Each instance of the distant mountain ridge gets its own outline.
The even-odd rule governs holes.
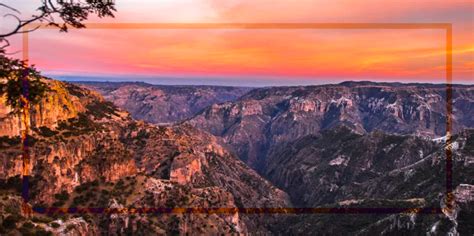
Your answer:
[[[446,87],[442,85],[433,85],[417,84],[404,86],[385,83],[359,82],[346,82],[341,84],[333,85],[282,87],[255,88],[235,101],[212,105],[186,122],[221,137],[229,144],[234,147],[241,158],[255,168],[262,165],[266,156],[270,150],[280,144],[311,134],[317,134],[321,131],[342,125],[347,126],[355,132],[362,134],[378,130],[394,134],[411,134],[433,138],[445,135],[447,115],[446,108]],[[474,86],[456,85],[453,89],[452,101],[453,105],[453,129],[455,133],[466,128],[474,128]]]
[[[96,91],[102,94],[106,100],[115,102],[113,103],[123,109],[129,111],[134,119],[143,120],[152,123],[171,123],[178,122],[191,117],[206,107],[212,104],[235,100],[244,94],[251,90],[251,88],[245,87],[209,86],[205,85],[201,86],[167,85],[154,85],[141,82],[75,82],[74,83]]]
[[[452,83],[454,84],[442,83],[414,83],[392,82],[384,82],[364,81],[346,81],[333,85],[339,85],[351,87],[360,86],[380,86],[401,87],[416,87],[437,88],[447,88],[448,85],[454,87],[454,88],[465,87],[473,87],[474,85],[474,84],[460,84]]]

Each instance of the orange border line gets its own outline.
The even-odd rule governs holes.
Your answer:
[[[451,27],[451,23],[86,23],[86,29],[226,29],[230,28],[239,29],[447,29]],[[30,24],[27,29],[32,29],[40,26],[43,29],[57,29],[57,27],[41,24]]]
[[[446,127],[446,185],[446,200],[445,198],[446,207],[440,210],[451,212],[453,208],[454,199],[452,181],[453,174],[452,165],[453,158],[452,153],[452,92],[453,71],[452,48],[452,23],[86,23],[86,29],[330,29],[423,29],[438,29],[445,30],[446,34],[446,108],[447,112]],[[29,59],[29,41],[28,32],[23,33],[23,60],[28,63]],[[41,27],[38,29],[57,29],[57,27],[37,23],[26,26],[26,30]],[[311,208],[318,212],[317,208]],[[372,208],[376,210],[382,208]]]

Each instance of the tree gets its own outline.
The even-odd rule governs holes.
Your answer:
[[[85,26],[83,22],[87,19],[90,14],[95,14],[99,17],[114,17],[113,12],[116,11],[114,0],[66,0],[41,0],[41,4],[37,9],[38,14],[33,15],[27,19],[20,19],[19,15],[20,11],[12,7],[2,3],[0,3],[0,7],[5,8],[12,12],[3,16],[6,17],[14,17],[17,21],[17,26],[8,32],[0,34],[0,38],[4,39],[9,36],[20,33],[31,31],[37,29],[24,30],[25,26],[35,22],[45,22],[49,25],[58,27],[62,31],[66,32],[69,26],[76,28],[84,28]],[[59,17],[60,22],[56,21]]]
[[[41,0],[36,14],[27,19],[20,19],[20,11],[6,4],[0,3],[0,8],[5,8],[10,12],[3,17],[12,17],[17,20],[17,25],[9,31],[5,33],[0,33],[0,96],[6,96],[6,103],[13,108],[13,112],[18,112],[23,128],[20,134],[21,136],[23,168],[22,176],[29,176],[28,172],[29,168],[30,160],[28,148],[28,136],[30,123],[29,116],[29,112],[31,105],[39,102],[48,89],[39,72],[33,67],[28,66],[26,62],[16,59],[9,58],[6,53],[6,48],[10,45],[7,38],[13,35],[17,34],[30,32],[36,30],[38,26],[28,30],[27,26],[33,23],[45,23],[49,26],[55,26],[62,32],[67,32],[68,27],[79,28],[85,28],[84,21],[88,18],[90,14],[96,14],[99,18],[106,17],[114,17],[115,5],[113,0],[66,0]],[[28,204],[28,192],[23,192],[23,200],[22,208],[24,213],[28,215],[31,214],[31,209]],[[26,184],[29,178],[23,178]]]
[[[0,64],[2,68],[0,68],[0,78],[4,78],[4,82],[0,84],[0,96],[6,95],[6,101],[7,105],[11,106],[15,112],[21,111],[19,110],[27,104],[21,99],[22,95],[28,98],[28,102],[33,104],[37,103],[48,89],[44,82],[41,81],[40,73],[33,67],[28,67],[21,61],[17,59],[10,59],[3,55],[0,55]],[[22,78],[28,78],[27,84]]]
[[[40,79],[40,74],[35,68],[26,66],[26,62],[6,57],[6,48],[10,45],[7,38],[13,35],[17,34],[30,32],[36,30],[39,26],[29,29],[25,29],[29,24],[36,23],[46,23],[46,25],[58,27],[61,32],[67,32],[68,27],[81,28],[85,27],[84,21],[88,18],[90,14],[96,14],[99,18],[106,17],[114,17],[115,7],[114,0],[40,0],[40,6],[35,10],[38,12],[27,19],[20,19],[20,11],[13,7],[0,2],[0,7],[7,9],[10,13],[4,15],[4,17],[12,17],[17,20],[17,25],[12,29],[5,33],[0,33],[0,71],[0,78],[4,78],[0,83],[0,96],[6,94],[7,98],[7,104],[11,106],[16,110],[20,110],[25,104],[25,102],[36,103],[46,90],[46,85]]]

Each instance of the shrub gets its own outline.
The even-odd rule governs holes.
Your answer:
[[[63,192],[54,195],[55,198],[60,201],[64,201],[63,202],[68,200],[69,198],[69,193],[68,195],[67,191],[61,191]]]
[[[74,229],[76,227],[74,225],[70,224],[66,226],[66,232],[65,230],[66,233]]]
[[[51,221],[50,226],[54,228],[59,228],[60,226],[60,224],[56,222],[52,222]]]
[[[66,86],[66,88],[71,95],[75,96],[80,98],[85,96],[85,94],[84,94],[82,89],[78,86],[71,84],[67,83]]]
[[[30,229],[34,228],[34,224],[33,224],[30,222],[26,222],[21,226],[29,229]]]
[[[11,229],[16,228],[16,225],[20,219],[21,218],[17,215],[10,215],[4,219],[3,223],[3,227],[7,229]]]
[[[39,134],[45,137],[51,137],[57,134],[59,132],[55,131],[54,131],[45,126],[41,126],[40,128],[39,126]]]
[[[75,190],[77,193],[81,193],[89,188],[88,187],[86,184],[84,184],[77,186],[75,189]]]
[[[84,204],[85,202],[84,198],[82,196],[78,196],[74,198],[73,201],[73,206],[80,206]]]
[[[88,114],[92,114],[95,117],[100,119],[105,117],[109,118],[112,115],[117,115],[116,110],[117,109],[115,105],[111,102],[105,101],[107,102],[101,102],[95,101],[85,106],[88,110]]]
[[[36,231],[34,235],[39,236],[50,236],[54,235],[50,232],[38,227],[34,228],[36,229]]]
[[[54,202],[52,206],[55,207],[59,207],[63,206],[65,202],[63,201],[56,201],[58,202]]]
[[[99,186],[99,184],[98,180],[95,180],[91,182],[91,186],[95,187]]]
[[[46,224],[51,222],[52,220],[51,218],[44,216],[35,216],[31,218],[32,221],[36,223],[44,223]]]
[[[0,147],[4,147],[17,145],[21,143],[21,140],[19,136],[14,137],[12,138],[8,136],[1,136],[0,139]],[[4,145],[5,144],[7,145]]]

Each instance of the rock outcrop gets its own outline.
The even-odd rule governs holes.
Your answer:
[[[218,139],[209,134],[186,125],[157,126],[133,120],[128,113],[119,109],[96,93],[71,84],[45,79],[51,89],[39,105],[32,108],[31,115],[32,128],[29,139],[31,153],[30,178],[30,203],[35,206],[74,207],[110,207],[113,202],[124,208],[137,208],[224,207],[228,208],[249,207],[281,207],[292,206],[287,195],[262,178],[219,143]],[[129,218],[118,216],[90,216],[86,219],[72,219],[55,223],[61,225],[54,229],[44,228],[56,234],[63,234],[66,230],[80,234],[94,234],[102,232],[133,233],[147,233],[198,232],[226,232],[230,233],[267,232],[271,220],[256,217],[235,215],[200,214],[190,217],[182,215],[169,215],[156,222],[151,218],[144,216]],[[2,117],[1,127],[6,129],[0,140],[0,171],[0,179],[5,185],[5,191],[13,187],[10,183],[17,180],[22,171],[21,151],[18,134],[21,129],[14,114],[7,113],[8,109],[1,104]]]
[[[446,120],[448,115],[446,109],[446,85],[355,82],[347,82],[336,85],[331,85],[291,87],[275,87],[254,89],[236,101],[223,103],[209,107],[187,121],[187,123],[221,137],[235,150],[239,157],[255,169],[260,170],[264,166],[269,153],[276,147],[308,135],[317,135],[322,131],[343,125],[362,135],[377,130],[392,134],[405,135],[412,135],[432,138],[446,136]],[[474,86],[466,85],[453,85],[452,110],[453,132],[457,133],[467,128],[474,128]]]
[[[168,100],[171,105],[184,102],[183,96],[192,100],[204,97],[199,106],[213,99],[203,95],[209,88],[198,87],[193,89],[177,87],[166,89],[140,84],[98,85],[104,94],[112,94],[117,105],[135,107],[135,102],[154,109],[132,110],[130,115],[96,93],[77,85],[45,79],[51,88],[47,95],[31,112],[32,129],[28,137],[31,154],[30,177],[30,203],[37,211],[31,218],[21,214],[20,177],[22,166],[18,118],[4,105],[0,104],[0,220],[0,234],[110,235],[185,234],[350,234],[359,235],[400,234],[472,234],[474,141],[473,121],[474,86],[455,85],[453,99],[453,135],[449,143],[445,136],[446,120],[445,87],[441,85],[415,84],[352,83],[348,82],[336,85],[255,89],[237,100],[210,105],[191,119],[171,125],[159,125],[134,120],[132,116],[157,117],[156,123],[171,122],[188,117],[196,112],[187,108],[166,116],[152,114]],[[279,208],[293,206],[299,207],[372,208],[442,208],[441,214],[424,214],[417,211],[408,211],[401,214],[371,214],[255,215],[232,211],[225,214],[185,212],[202,209]],[[59,207],[113,209],[118,211],[100,214],[43,215],[40,210],[50,206]],[[454,208],[446,208],[446,181],[447,171],[446,152],[449,148],[453,154],[452,176]],[[161,211],[159,217],[136,211],[156,208]],[[258,171],[265,179],[248,167],[246,162]],[[186,107],[198,105],[187,102]],[[189,96],[182,93],[198,92]],[[172,108],[165,106],[165,112]]]

